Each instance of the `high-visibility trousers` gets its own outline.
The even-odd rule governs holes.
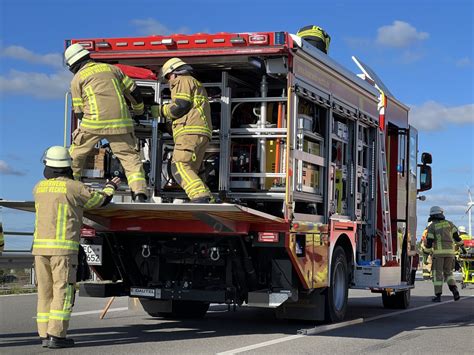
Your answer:
[[[38,294],[37,313],[37,325],[39,336],[43,338],[48,336],[65,337],[67,332],[75,297],[75,289],[77,266],[77,255],[68,255],[66,256],[35,256],[35,271]]]
[[[205,197],[213,198],[207,186],[198,175],[199,170],[203,161],[206,149],[209,144],[209,138],[201,135],[181,135],[176,138],[172,159],[172,164],[171,168],[173,176],[176,181],[185,191],[190,200],[198,198]]]
[[[79,127],[73,134],[73,143],[70,148],[70,152],[72,159],[72,168],[74,176],[77,180],[81,177],[84,164],[88,155],[96,144],[102,139],[106,139],[109,143],[113,153],[120,161],[125,171],[129,187],[136,194],[141,193],[146,194],[147,188],[144,171],[139,152],[136,148],[136,140],[134,134],[130,133],[115,135],[98,135],[88,132],[82,131]]]
[[[450,286],[455,286],[456,284],[453,274],[454,262],[454,256],[449,256],[445,257],[441,256],[433,256],[432,267],[432,278],[434,286],[434,290],[435,294],[441,294],[442,290],[443,282],[446,282]]]
[[[427,262],[426,265],[423,261],[423,271],[422,271],[424,280],[425,279],[427,279],[431,278],[432,262],[432,257],[431,255],[430,255],[423,256],[427,258]]]

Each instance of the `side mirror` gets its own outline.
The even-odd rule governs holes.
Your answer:
[[[421,161],[423,165],[429,164],[432,164],[432,157],[430,153],[428,153],[424,152],[423,154],[422,152]]]
[[[421,192],[429,190],[432,188],[432,171],[430,166],[428,165],[422,164],[424,165],[419,165],[420,169],[420,173],[419,177],[420,183],[420,187],[417,191],[417,192]]]

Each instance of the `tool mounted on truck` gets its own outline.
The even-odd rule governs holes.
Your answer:
[[[362,288],[382,293],[385,307],[408,307],[410,289],[414,283],[412,263],[416,252],[416,193],[430,188],[430,154],[423,154],[419,185],[417,131],[408,124],[408,108],[392,96],[370,68],[358,61],[365,74],[357,76],[297,36],[284,32],[260,32],[179,35],[124,38],[77,39],[65,41],[67,46],[78,42],[89,50],[93,60],[145,69],[156,75],[168,58],[179,57],[189,64],[209,95],[213,130],[200,175],[222,204],[176,203],[187,197],[173,180],[168,170],[174,141],[169,134],[160,131],[158,117],[151,113],[153,105],[169,100],[169,86],[151,77],[147,79],[127,71],[143,94],[147,119],[140,121],[135,130],[146,172],[151,203],[129,204],[127,194],[105,209],[88,211],[85,215],[84,243],[90,246],[95,272],[107,283],[85,284],[82,290],[91,295],[129,295],[140,298],[145,309],[150,315],[203,316],[211,302],[275,308],[278,316],[286,318],[340,320],[344,318],[349,288]],[[120,169],[105,147],[98,147],[98,158],[91,157],[92,172],[85,179],[92,185],[99,185],[108,177],[120,174]],[[33,205],[2,201],[1,205],[32,210]],[[78,125],[73,118],[71,131]]]

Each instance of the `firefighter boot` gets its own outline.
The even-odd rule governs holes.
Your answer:
[[[441,302],[441,293],[437,293],[435,296],[435,297],[432,298],[432,302]]]
[[[40,338],[41,342],[43,348],[48,348],[49,344],[49,339],[48,337],[44,338],[40,337],[42,338]]]
[[[147,194],[140,193],[134,194],[132,191],[132,198],[134,202],[143,203],[147,201],[148,199],[149,198],[145,195]]]
[[[191,203],[198,203],[205,204],[209,204],[211,199],[209,198],[211,197],[206,196],[205,197],[201,197],[193,199],[190,200]]]
[[[50,336],[48,347],[51,349],[66,348],[73,347],[74,345],[74,340],[70,338],[61,338],[53,336]]]
[[[458,301],[460,299],[460,295],[456,285],[449,285],[449,288],[452,293],[453,293],[453,297],[455,301]]]

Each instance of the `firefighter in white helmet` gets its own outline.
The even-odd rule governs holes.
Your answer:
[[[80,234],[84,209],[100,208],[110,202],[121,179],[115,178],[107,182],[104,190],[94,192],[81,182],[74,180],[71,167],[72,163],[71,156],[66,148],[59,146],[53,146],[46,151],[43,157],[45,179],[35,185],[33,192],[35,202],[36,218],[32,253],[35,257],[35,268],[38,292],[37,315],[37,323],[38,331],[43,347],[56,348],[70,347],[74,345],[74,341],[66,336],[68,326],[74,301]]]
[[[453,295],[455,301],[459,300],[460,296],[453,276],[453,272],[455,261],[455,245],[461,246],[463,243],[458,234],[458,230],[453,223],[445,219],[444,212],[442,208],[438,206],[433,206],[430,210],[430,216],[428,220],[431,224],[427,228],[427,236],[423,246],[425,252],[432,254],[432,278],[434,286],[435,297],[431,300],[434,302],[440,302],[441,300],[443,281],[447,283],[449,288]]]
[[[91,60],[89,51],[76,43],[67,48],[64,55],[67,66],[75,75],[71,83],[71,91],[74,111],[77,118],[81,120],[81,126],[72,134],[73,142],[70,148],[70,152],[73,159],[73,171],[75,179],[79,179],[88,154],[101,139],[107,139],[114,154],[120,161],[124,169],[133,199],[144,203],[147,199],[147,189],[145,175],[140,156],[136,148],[136,142],[133,123],[125,98],[130,101],[134,112],[134,119],[139,120],[144,111],[144,103],[139,89],[133,81],[115,66]]]
[[[199,170],[212,135],[211,111],[207,93],[202,84],[191,75],[192,67],[179,58],[171,58],[162,66],[160,77],[169,81],[171,92],[171,102],[162,106],[161,111],[166,118],[172,122],[172,135],[175,143],[172,160],[172,174],[175,179],[185,191],[191,202],[198,203],[208,203],[214,201],[210,190],[197,174]]]

